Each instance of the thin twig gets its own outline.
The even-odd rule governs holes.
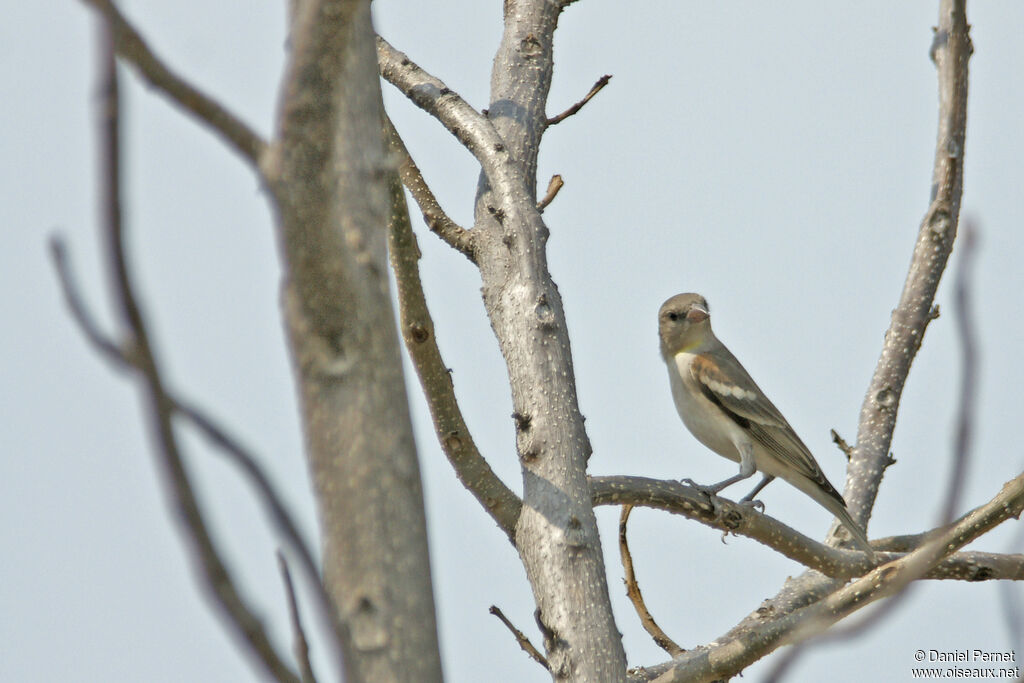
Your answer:
[[[849,461],[853,450],[852,446],[834,429],[830,429],[830,433],[833,443],[843,452],[846,457],[847,461]]]
[[[173,408],[163,388],[163,383],[141,309],[137,301],[128,271],[120,195],[121,191],[120,102],[113,38],[105,22],[100,29],[102,107],[100,121],[101,178],[101,213],[108,268],[112,276],[112,297],[115,302],[126,355],[130,356],[143,385],[143,399],[149,418],[159,462],[167,482],[177,518],[183,522],[185,535],[202,570],[199,574],[202,584],[226,618],[232,632],[259,661],[267,673],[283,683],[298,683],[298,677],[282,660],[253,611],[242,598],[209,533],[186,471],[172,423]],[[55,257],[62,251],[55,247]]]
[[[530,641],[526,635],[512,624],[509,620],[497,606],[492,605],[489,609],[489,613],[495,616],[509,629],[522,649],[533,659],[540,664],[546,669],[550,671],[550,666],[547,660]]]
[[[557,124],[569,117],[575,114],[595,96],[602,89],[606,86],[612,77],[606,74],[597,80],[588,93],[579,101],[563,112],[551,118],[547,118],[547,126],[552,126]]]
[[[429,229],[448,244],[475,263],[475,257],[473,249],[473,233],[454,222],[441,207],[436,197],[430,189],[389,117],[385,117],[385,136],[393,150],[399,156],[399,173],[403,183],[410,192],[422,212],[423,218]]]
[[[538,211],[543,212],[551,203],[555,198],[562,187],[564,186],[564,182],[562,178],[559,174],[555,174],[551,178],[545,195],[537,204]]]
[[[628,596],[631,601],[644,628],[652,637],[656,644],[667,652],[670,656],[675,657],[686,651],[668,636],[656,622],[646,606],[634,572],[632,559],[627,540],[627,521],[634,506],[625,504],[621,509],[619,525],[619,541],[620,555],[625,575],[624,580]]]
[[[182,399],[169,395],[175,411],[196,427],[202,434],[224,453],[228,455],[230,460],[242,471],[264,505],[276,529],[299,558],[303,571],[311,582],[322,587],[316,562],[310,549],[293,518],[265,472],[253,454],[246,449],[222,427],[196,407],[188,404]]]
[[[342,657],[343,644],[350,641],[347,625],[339,617],[339,613],[325,588],[314,556],[282,498],[273,485],[256,457],[214,420],[194,406],[173,395],[168,395],[176,413],[188,421],[225,454],[243,473],[256,493],[275,529],[298,558],[301,570],[314,593],[322,621],[330,626],[336,637],[336,656]]]
[[[294,639],[293,652],[299,664],[300,674],[303,683],[316,683],[316,679],[309,657],[309,648],[301,622],[299,608],[291,576],[287,562],[282,552],[276,552],[280,572],[285,589]]]
[[[389,230],[389,253],[396,280],[402,335],[424,392],[439,442],[460,481],[477,499],[511,541],[515,542],[515,525],[521,510],[522,502],[496,475],[479,451],[465,422],[454,391],[453,381],[437,345],[433,323],[425,300],[418,268],[419,251],[410,225],[408,211],[401,185],[396,175],[390,185],[392,209]],[[398,140],[391,136],[392,144]]]
[[[146,82],[166,95],[174,102],[203,122],[220,135],[256,169],[267,145],[262,137],[222,105],[192,85],[165,65],[164,61],[154,54],[140,34],[123,15],[111,0],[82,0],[101,14],[111,33],[116,51],[119,56],[137,69]]]

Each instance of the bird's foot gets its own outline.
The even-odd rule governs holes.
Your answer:
[[[717,516],[721,514],[721,509],[720,500],[717,494],[722,487],[713,485],[709,486],[699,484],[688,478],[680,479],[680,483],[692,487],[704,495],[708,500],[712,508],[713,513]]]
[[[753,509],[759,512],[763,513],[765,509],[765,505],[762,500],[754,499],[746,499],[746,498],[739,501],[739,505]]]
[[[701,485],[689,478],[680,479],[680,483],[681,483],[697,489],[709,497],[716,496],[718,492],[724,488],[723,484],[707,485]]]

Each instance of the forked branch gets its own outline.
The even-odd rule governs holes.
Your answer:
[[[401,184],[395,176],[390,184],[391,213],[389,229],[389,254],[397,285],[402,336],[424,391],[439,442],[461,483],[473,494],[514,544],[515,526],[521,510],[521,501],[497,476],[480,453],[465,422],[455,394],[451,375],[440,354],[435,336],[433,323],[425,300],[418,268],[419,251],[410,224],[408,210]],[[390,138],[393,146],[400,143],[394,133]]]
[[[436,197],[426,182],[390,119],[385,117],[385,137],[388,141],[392,151],[398,156],[399,174],[404,184],[421,210],[425,222],[430,230],[448,244],[475,263],[475,256],[473,248],[472,233],[453,221],[441,207]]]

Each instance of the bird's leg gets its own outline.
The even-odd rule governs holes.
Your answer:
[[[716,494],[720,491],[737,482],[750,477],[754,473],[744,474],[741,470],[741,473],[709,486],[698,487],[711,494]]]
[[[710,486],[697,485],[692,479],[684,479],[680,481],[696,488],[708,496],[716,510],[715,500],[719,491],[737,482],[748,478],[753,475],[756,469],[752,453],[753,449],[750,443],[738,445],[738,449],[740,453],[740,470],[738,474]],[[768,483],[763,481],[754,491],[755,493]]]
[[[775,478],[775,476],[765,474],[760,482],[755,487],[752,491],[739,501],[742,504],[748,504],[752,507],[761,511],[765,510],[763,502],[754,499],[757,494]]]

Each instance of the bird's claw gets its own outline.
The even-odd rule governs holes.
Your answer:
[[[710,498],[711,497],[716,497],[717,492],[714,488],[696,483],[695,481],[689,478],[680,479],[680,483],[691,487],[699,491]]]
[[[765,505],[762,500],[757,499],[749,500],[745,499],[740,501],[740,505],[751,508],[759,512],[763,513],[765,509]]]
[[[707,497],[713,512],[716,516],[720,514],[721,508],[716,488],[699,484],[689,478],[680,479],[680,483],[692,487]]]

